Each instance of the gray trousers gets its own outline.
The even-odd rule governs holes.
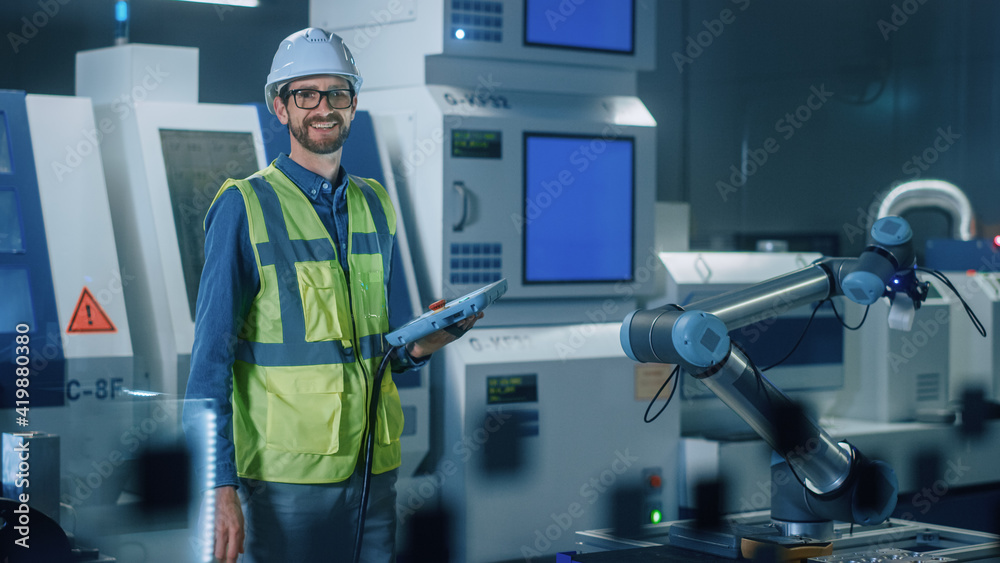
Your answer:
[[[241,478],[239,493],[245,520],[245,553],[238,561],[247,563],[352,562],[362,487],[362,470],[356,470],[352,477],[340,483],[320,484],[289,484]],[[398,469],[383,474],[373,475],[361,557],[361,561],[368,563],[387,563],[395,561],[396,505],[396,482]]]

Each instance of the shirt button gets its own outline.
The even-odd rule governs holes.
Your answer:
[[[322,189],[325,190],[326,190],[330,189],[330,185],[328,183],[324,182],[322,185]]]

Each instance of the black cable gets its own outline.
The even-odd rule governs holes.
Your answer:
[[[731,346],[737,349],[746,359],[754,374],[755,381],[757,386],[757,390],[763,392],[763,393],[767,399],[769,406],[771,405],[770,395],[764,388],[764,377],[761,371],[759,370],[747,351],[740,343],[735,340],[731,339]]]
[[[647,424],[653,422],[666,408],[670,403],[674,395],[677,388],[679,378],[679,371],[680,367],[678,363],[674,368],[671,373],[658,390],[648,405],[644,415],[644,420]],[[670,393],[666,399],[664,406],[651,418],[649,418],[649,414],[650,410],[662,391],[672,379],[674,380],[674,384]]]
[[[820,307],[821,307],[826,300],[817,303],[814,309],[795,344],[791,349],[782,359],[771,365],[759,370],[761,372],[767,371],[785,362],[797,349],[803,340]]]
[[[756,365],[746,352],[734,340],[733,344],[742,352],[746,359],[748,364],[752,369],[758,385],[758,390],[762,392],[766,399],[769,407],[773,409],[774,405],[771,394],[763,382],[764,378],[762,371]],[[785,460],[793,476],[803,489],[810,490],[807,486],[804,481],[797,473],[794,466],[789,458],[779,452],[779,454]],[[822,300],[817,306],[813,313],[814,316],[817,309],[823,304]],[[805,330],[803,330],[803,336],[808,328],[808,322]],[[788,398],[781,394],[779,390],[779,397]],[[794,348],[789,354],[794,353]],[[811,316],[810,323],[812,318]]]
[[[941,272],[937,270],[922,267],[918,267],[917,270],[927,273],[932,275],[944,283],[959,299],[975,327],[982,337],[987,337],[987,333],[985,328],[974,312],[949,279]]]
[[[365,465],[362,488],[361,502],[359,510],[353,561],[359,563],[367,512],[367,506],[370,493],[372,467],[373,463],[374,437],[376,429],[378,404],[380,397],[381,382],[388,363],[398,348],[394,347],[385,354],[373,379],[373,387],[368,416],[368,427],[365,452]]]
[[[864,323],[866,319],[870,309],[870,305],[866,306],[864,314],[860,322],[856,326],[852,327],[848,325],[845,319],[841,318],[840,314],[836,311],[835,303],[830,299],[831,307],[835,316],[845,329],[853,331],[858,330]]]

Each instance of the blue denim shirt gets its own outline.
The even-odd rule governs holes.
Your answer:
[[[234,362],[238,328],[242,323],[261,285],[250,238],[245,206],[242,196],[233,186],[221,194],[209,210],[206,219],[205,264],[201,278],[196,306],[195,336],[191,359],[191,369],[186,394],[186,399],[213,399],[217,431],[215,439],[215,486],[239,486],[232,433],[232,367]],[[339,249],[338,258],[345,273],[350,275],[347,260],[348,218],[346,195],[348,176],[342,166],[338,172],[335,185],[282,154],[273,162],[275,166],[304,192]],[[406,352],[392,363],[392,371],[396,373],[423,366],[427,359],[416,362]],[[184,425],[190,436],[196,414],[194,409],[185,408]]]

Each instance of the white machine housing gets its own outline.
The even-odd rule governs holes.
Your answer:
[[[478,92],[450,86],[431,85],[386,91],[370,92],[358,97],[362,106],[371,110],[379,132],[383,133],[396,173],[401,199],[410,225],[416,225],[415,259],[424,299],[456,297],[492,281],[495,277],[464,277],[469,270],[452,261],[470,256],[455,254],[455,249],[484,245],[500,250],[502,254],[472,254],[473,259],[491,260],[483,275],[507,277],[509,288],[502,304],[525,299],[597,299],[609,297],[624,300],[653,291],[654,273],[642,269],[648,255],[653,253],[655,184],[655,121],[639,99],[629,96],[592,97],[498,90],[484,99]],[[593,145],[595,152],[606,142],[628,139],[633,148],[633,210],[632,281],[555,284],[524,284],[523,226],[535,210],[526,207],[524,158],[526,133],[579,136],[582,149]],[[467,132],[497,134],[499,158],[470,158],[456,155],[453,140]],[[576,163],[566,162],[567,174],[576,174]],[[591,320],[580,314],[579,323]],[[624,305],[619,312],[622,317],[627,311]]]
[[[118,444],[120,435],[111,431],[112,424],[94,427],[80,424],[95,413],[108,412],[108,406],[127,402],[125,390],[133,385],[134,361],[130,327],[123,290],[129,276],[119,266],[99,145],[95,139],[96,124],[90,100],[85,98],[28,94],[25,99],[43,217],[65,366],[64,406],[30,408],[28,428],[15,426],[13,413],[5,418],[1,430],[8,431],[38,430],[61,436],[60,474],[64,483],[60,497],[65,503],[74,479],[85,478],[93,469],[92,463],[102,461],[99,453]],[[67,332],[84,288],[88,289],[116,330],[112,332]],[[38,341],[30,345],[44,354],[49,343]],[[40,488],[51,484],[32,482]],[[59,514],[48,514],[57,520]]]
[[[894,330],[887,327],[890,308],[887,298],[881,298],[871,306],[864,324],[857,331],[848,331],[845,337],[845,370],[847,374],[843,391],[831,414],[851,419],[881,422],[902,422],[915,420],[921,411],[934,412],[945,408],[949,400],[950,333],[955,322],[969,322],[963,317],[955,319],[952,306],[953,296],[936,281],[931,281],[930,294],[915,313],[911,331]],[[849,322],[855,322],[864,315],[864,307],[851,302],[846,309]]]
[[[661,506],[664,520],[677,514],[677,484],[675,480],[679,440],[679,410],[672,404],[650,425],[642,420],[650,400],[644,367],[629,360],[622,351],[618,335],[620,323],[591,324],[500,329],[476,329],[443,350],[444,362],[434,368],[448,390],[444,407],[444,456],[438,464],[444,504],[453,516],[453,557],[459,561],[482,562],[547,556],[573,549],[573,530],[613,525],[613,491],[626,486],[646,485],[651,474],[659,475],[663,483],[649,493]],[[496,445],[504,424],[518,424],[517,437],[522,463],[512,474],[496,473],[485,467],[487,449]],[[419,490],[399,490],[399,505],[405,509]],[[506,389],[497,385],[506,378],[521,379],[521,384]],[[652,408],[654,413],[663,406],[664,393]]]
[[[96,118],[108,129],[101,144],[116,235],[123,262],[135,278],[125,292],[131,317],[145,328],[134,336],[136,352],[148,368],[149,382],[136,382],[152,390],[180,396],[184,394],[194,336],[194,300],[187,277],[201,273],[184,271],[192,266],[183,259],[178,234],[178,225],[196,231],[222,182],[229,177],[245,177],[265,166],[262,136],[255,107],[197,103],[197,49],[140,45],[130,45],[77,53],[77,92],[94,97]],[[236,134],[235,147],[220,147],[205,139],[203,146],[186,148],[189,153],[200,153],[204,160],[191,173],[191,194],[175,202],[170,188],[162,138],[164,131]],[[177,217],[177,210],[183,210],[185,216]]]
[[[979,388],[986,398],[995,401],[1000,399],[1000,353],[997,349],[997,336],[1000,332],[1000,273],[993,271],[980,271],[975,273],[959,272],[943,272],[956,287],[983,324],[987,334],[986,338],[979,334],[958,299],[952,298],[952,307],[949,318],[950,342],[949,394],[951,401],[960,400],[967,388]]]
[[[554,91],[564,91],[577,85],[582,92],[592,92],[602,85],[590,83],[580,66],[613,70],[617,80],[635,85],[635,71],[653,69],[655,64],[655,2],[608,0],[584,2],[562,2],[563,6],[529,0],[458,1],[440,0],[418,2],[414,0],[370,0],[348,4],[309,0],[310,25],[340,34],[353,53],[364,75],[364,90],[406,87],[440,82],[441,75],[466,75],[475,89],[485,59],[506,87],[521,89],[515,82],[537,89],[539,83],[550,83]],[[627,8],[632,8],[631,51],[570,48],[528,43],[525,36],[525,18],[529,11],[527,5],[538,5],[533,13],[554,18],[549,25],[555,31],[564,24],[572,25],[574,18],[601,17],[601,10],[624,14]],[[460,40],[455,33],[462,29],[465,37]]]
[[[28,94],[26,104],[46,233],[65,358],[125,358],[131,363],[132,347],[123,289],[124,282],[116,249],[100,148],[92,139],[96,127],[91,101],[85,98]],[[88,333],[66,332],[84,286],[88,288],[116,328],[116,332]]]

